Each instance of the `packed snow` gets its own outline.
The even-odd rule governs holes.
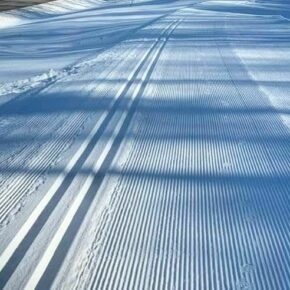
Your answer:
[[[145,1],[57,0],[48,3],[0,13],[0,277],[0,289],[152,289],[201,290],[248,289],[290,289],[290,224],[290,205],[289,198],[290,176],[290,6],[287,0],[223,1],[190,0],[171,1],[159,0]]]

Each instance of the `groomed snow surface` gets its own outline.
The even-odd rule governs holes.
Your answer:
[[[0,20],[0,185],[0,289],[95,289],[254,290],[290,290],[290,39],[289,4],[285,1],[187,1],[80,1],[58,0],[44,5],[1,13]]]

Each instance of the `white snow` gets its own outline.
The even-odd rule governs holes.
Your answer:
[[[0,13],[0,29],[3,28],[19,25],[25,22],[22,18],[18,16],[10,15],[7,13]]]
[[[228,1],[165,1],[161,0],[147,1],[56,0],[46,4],[0,13],[0,289],[7,289],[199,289],[203,290],[246,289],[290,289],[289,275],[290,209],[289,197],[290,179],[290,5],[284,0]]]

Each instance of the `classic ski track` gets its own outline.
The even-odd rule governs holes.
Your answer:
[[[120,289],[120,277],[117,277],[117,279],[112,280],[109,275],[102,281],[99,280],[98,277],[89,279],[89,284],[83,289],[116,289]],[[120,265],[119,263],[120,261],[119,257],[106,255],[108,256],[101,256],[99,259],[104,262],[108,259],[115,262],[109,264],[110,268],[101,269],[102,263],[100,268],[96,268],[96,273],[107,272],[115,272],[111,269],[119,269]],[[111,229],[115,235],[119,236],[122,231],[125,232],[125,235],[130,236],[131,233],[126,232],[126,229],[123,228],[116,225],[116,227]],[[78,278],[77,283],[73,289],[81,289],[81,280],[82,279]],[[108,248],[117,246],[115,244],[111,244],[110,241],[107,241],[107,246]],[[135,272],[135,275],[141,275],[141,270],[142,269],[138,268],[139,270]],[[136,156],[136,164],[138,164],[141,155]],[[123,209],[118,217],[118,218],[122,219],[122,214],[124,214]],[[132,278],[131,283],[132,287],[136,287]],[[156,152],[157,156],[162,152]],[[141,182],[139,180],[139,185],[143,186]],[[91,265],[92,261],[86,263]],[[100,217],[101,221],[103,221],[103,217]],[[138,211],[138,205],[135,210]],[[131,210],[131,207],[128,207],[128,210]],[[130,273],[127,277],[129,280]],[[96,242],[97,245],[101,242]],[[127,221],[131,220],[129,217]],[[92,258],[95,258],[94,254]],[[164,151],[161,153],[164,154]],[[134,191],[134,188],[131,189]],[[138,196],[135,197],[138,199]],[[122,205],[119,206],[122,208]],[[154,207],[154,202],[153,205]],[[139,288],[142,289],[144,288]]]
[[[182,86],[179,93],[181,97],[201,110],[189,117],[181,115],[179,121],[184,130],[179,138],[167,140],[161,146],[153,146],[157,136],[165,136],[169,128],[171,136],[179,136],[179,128],[173,117],[168,127],[160,125],[161,118],[158,114],[158,110],[142,123],[145,128],[140,134],[142,138],[135,146],[135,151],[124,167],[121,173],[112,171],[107,174],[120,174],[122,192],[118,192],[107,210],[112,213],[102,214],[100,227],[101,237],[94,244],[90,257],[85,264],[90,270],[89,274],[83,278],[78,277],[75,289],[172,289],[252,289],[290,289],[290,263],[288,255],[290,235],[288,219],[289,213],[289,163],[281,161],[282,157],[289,161],[290,153],[289,146],[279,144],[277,139],[271,144],[261,141],[269,135],[289,136],[289,132],[273,109],[266,97],[259,91],[255,82],[251,81],[248,87],[239,85],[236,81],[241,79],[250,80],[247,72],[233,52],[227,46],[221,47],[217,43],[212,53],[217,58],[215,66],[219,71],[209,70],[207,50],[203,52],[193,47],[192,56],[195,51],[199,58],[191,64],[195,71],[183,71],[179,79],[206,80],[201,84],[197,81],[193,88],[187,87],[183,96]],[[169,98],[153,101],[156,107],[169,106],[171,93],[167,85],[156,88],[156,97],[160,94]],[[231,108],[248,112],[244,114],[236,113],[229,117],[225,112]],[[191,125],[198,140],[194,142],[185,136],[192,131]],[[214,134],[215,130],[220,135],[216,138],[207,139],[206,133]],[[261,108],[261,114],[251,115],[251,108]],[[180,54],[175,57],[177,64],[184,57]],[[171,160],[165,162],[161,156],[171,156]],[[155,74],[166,76],[164,69]],[[230,81],[231,85],[225,86],[223,79]],[[168,43],[167,52],[175,49]],[[158,175],[165,174],[158,183]],[[211,103],[205,103],[208,95]],[[209,112],[206,111],[205,105],[209,105]],[[162,59],[157,63],[162,67]],[[204,133],[205,127],[210,131]],[[228,166],[227,161],[234,162]],[[224,166],[222,160],[226,161]]]
[[[34,223],[45,208],[46,204],[48,204],[50,200],[59,187],[61,186],[62,182],[69,173],[76,163],[81,156],[82,156],[86,149],[85,149],[88,145],[90,140],[97,134],[107,116],[109,116],[110,110],[107,111],[99,120],[91,132],[90,135],[86,141],[87,145],[83,145],[83,148],[80,148],[76,156],[80,156],[80,157],[74,159],[68,164],[64,177],[59,176],[52,187],[48,193],[43,199],[37,206],[28,219],[13,239],[9,244],[1,255],[0,260],[1,261],[0,265],[2,271],[5,267],[6,263],[8,263],[13,254],[17,250],[18,246],[25,237]],[[140,69],[147,60],[149,56],[158,44],[163,35],[166,31],[166,28],[160,35],[159,37],[148,50],[147,52],[138,64],[130,75],[127,82],[122,86],[115,97],[114,101],[111,104],[111,108],[115,109],[114,106],[118,100],[123,94],[132,84]],[[168,28],[173,24],[171,23]]]
[[[151,69],[157,60],[159,55],[171,34],[179,23],[180,22],[175,21],[169,24],[161,35],[145,56],[144,61],[141,62],[141,69],[151,56],[151,59],[144,73],[141,77],[141,81],[138,81],[135,88],[132,96],[128,104],[128,108],[123,113],[116,126],[112,135],[113,137],[107,141],[106,145],[98,159],[94,165],[93,172],[89,175],[69,209],[61,224],[47,247],[44,253],[27,283],[25,287],[26,290],[35,289],[44,274],[46,269],[54,255],[61,241],[74,217],[93,184],[95,177],[99,172],[110,153],[114,143],[121,133],[130,112],[133,108],[133,106],[142,88],[146,86],[147,79]],[[136,79],[138,74],[137,72]]]

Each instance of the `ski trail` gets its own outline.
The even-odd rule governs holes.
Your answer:
[[[24,289],[35,289],[46,269],[69,226],[76,213],[85,197],[88,193],[95,179],[95,177],[99,172],[113,145],[116,139],[125,123],[129,112],[133,104],[145,82],[148,77],[150,71],[153,64],[156,60],[160,52],[166,43],[166,41],[176,26],[176,24],[168,33],[167,38],[159,45],[157,41],[153,47],[153,48],[157,47],[148,66],[145,71],[133,92],[132,97],[128,105],[127,111],[124,111],[115,128],[112,135],[113,137],[109,139],[102,153],[94,166],[92,174],[89,175],[79,193],[75,199],[59,228],[43,255],[35,270],[26,285]],[[145,59],[146,60],[152,51],[151,49],[148,54],[145,54],[145,58],[141,60],[141,65]],[[170,24],[162,35],[170,28],[171,28],[172,24]]]
[[[193,20],[187,17],[170,38],[138,104],[132,124],[138,122],[138,131],[128,131],[124,139],[132,138],[134,143],[131,154],[123,167],[113,164],[107,172],[109,185],[111,176],[120,178],[105,211],[101,216],[93,238],[91,233],[84,237],[92,240],[91,247],[83,251],[78,251],[73,254],[83,253],[83,260],[77,268],[81,274],[75,279],[74,289],[249,289],[289,289],[289,259],[286,254],[289,250],[289,226],[287,222],[289,215],[289,144],[280,144],[278,136],[285,139],[290,133],[255,82],[251,80],[247,72],[226,42],[223,19],[216,15],[209,15],[211,23],[206,26],[202,17],[195,14]],[[175,69],[175,62],[184,64],[181,71]],[[203,40],[217,36],[214,44]],[[201,30],[199,37],[194,35],[195,28]],[[216,20],[218,25],[213,27],[212,19]],[[103,191],[111,190],[108,185]]]

